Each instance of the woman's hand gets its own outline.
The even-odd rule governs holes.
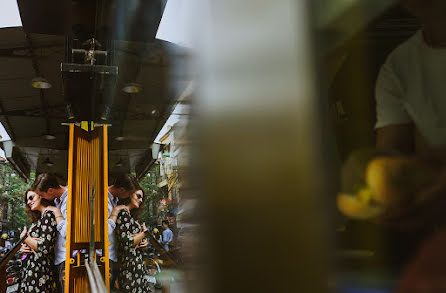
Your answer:
[[[116,211],[118,213],[122,210],[124,209],[128,211],[129,211],[128,207],[125,205],[119,205],[115,207],[114,206],[113,211]]]
[[[120,206],[115,206],[112,210],[112,211],[109,217],[112,221],[116,223],[119,212],[124,209],[128,211],[129,211],[128,207],[124,205],[118,205]]]
[[[20,235],[20,238],[22,238],[27,234],[27,230],[26,225]]]
[[[148,241],[146,239],[142,239],[144,240],[141,240],[138,246],[138,248],[144,248],[148,246]]]
[[[63,217],[61,212],[60,209],[54,206],[49,206],[47,207],[46,207],[44,211],[49,211],[53,212],[56,218],[61,216]]]
[[[133,235],[134,243],[134,247],[144,247],[148,245],[142,242],[146,235],[145,233],[147,230],[147,229],[144,222],[140,227],[140,231],[142,231],[138,233]],[[140,246],[140,243],[143,243],[144,246]]]
[[[20,249],[21,252],[25,254],[29,254],[35,252],[34,250],[29,247],[26,243],[23,243]],[[32,238],[33,240],[37,241],[40,239],[38,238]]]
[[[45,208],[44,212],[47,211],[53,212],[54,215],[56,220],[56,225],[59,225],[60,222],[64,220],[64,218],[59,208],[58,208],[54,206],[49,206]]]
[[[33,251],[29,248],[29,246],[25,244],[22,244],[20,249],[20,253],[21,252],[25,254],[29,254]]]
[[[144,233],[149,230],[147,229],[145,223],[143,223],[140,228],[141,228],[141,232],[145,232]]]

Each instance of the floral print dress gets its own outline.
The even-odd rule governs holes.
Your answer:
[[[54,282],[55,278],[53,269],[54,263],[54,249],[57,233],[55,216],[52,212],[46,211],[38,221],[32,225],[29,231],[29,237],[40,238],[38,241],[38,248],[37,252],[29,254],[25,261],[24,269],[22,273],[22,279],[20,287],[20,292],[33,292],[37,293],[42,292],[54,292]]]
[[[144,266],[142,254],[140,249],[134,247],[134,240],[132,235],[139,233],[141,231],[140,227],[127,210],[121,210],[118,215],[116,225],[115,231],[118,253],[119,276],[118,280],[120,292],[143,293],[153,292],[152,288],[148,280],[149,274],[146,267]]]

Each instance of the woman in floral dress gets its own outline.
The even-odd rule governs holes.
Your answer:
[[[28,190],[25,194],[26,211],[32,220],[32,224],[28,232],[25,226],[21,236],[22,237],[27,233],[28,235],[22,248],[22,252],[29,252],[28,256],[25,260],[20,288],[20,292],[32,292],[36,293],[45,292],[55,292],[55,278],[53,269],[54,259],[54,247],[57,234],[55,214],[46,208],[52,203],[32,191]]]
[[[115,232],[119,259],[119,272],[118,281],[120,292],[143,293],[153,292],[152,287],[148,280],[149,274],[143,262],[143,257],[139,248],[147,245],[147,241],[143,240],[146,234],[147,229],[144,224],[140,226],[134,218],[135,213],[140,206],[144,196],[143,190],[138,190],[128,198],[121,201],[120,205],[126,205],[128,209],[121,209],[117,216]]]

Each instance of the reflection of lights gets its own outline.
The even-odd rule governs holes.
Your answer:
[[[109,120],[111,112],[111,107],[109,105],[105,105],[105,108],[102,114],[101,115],[100,119],[104,121],[105,121]]]
[[[45,165],[49,167],[53,166],[54,164],[49,158],[48,156],[43,163]]]
[[[119,136],[114,139],[117,141],[124,141],[125,139],[125,137],[123,136]]]
[[[153,115],[157,114],[157,110],[155,109],[151,111],[152,116]]]
[[[47,140],[55,140],[56,138],[57,137],[51,134],[46,134],[42,136]]]
[[[124,165],[124,163],[121,158],[120,158],[116,164],[115,165],[115,166],[120,167]]]
[[[52,87],[52,85],[44,78],[40,77],[37,77],[32,79],[31,84],[32,87],[38,89],[47,89]]]
[[[134,83],[127,83],[122,89],[123,92],[130,94],[135,94],[139,93],[142,89],[142,86],[140,84]]]

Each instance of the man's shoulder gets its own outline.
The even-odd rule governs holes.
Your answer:
[[[422,31],[417,31],[416,33],[406,40],[397,46],[387,57],[386,62],[388,64],[394,65],[405,64],[411,60],[413,60],[410,56],[417,52],[416,51],[419,47],[422,40]]]
[[[108,203],[113,205],[117,203],[118,199],[119,198],[115,197],[109,190],[108,195]]]

